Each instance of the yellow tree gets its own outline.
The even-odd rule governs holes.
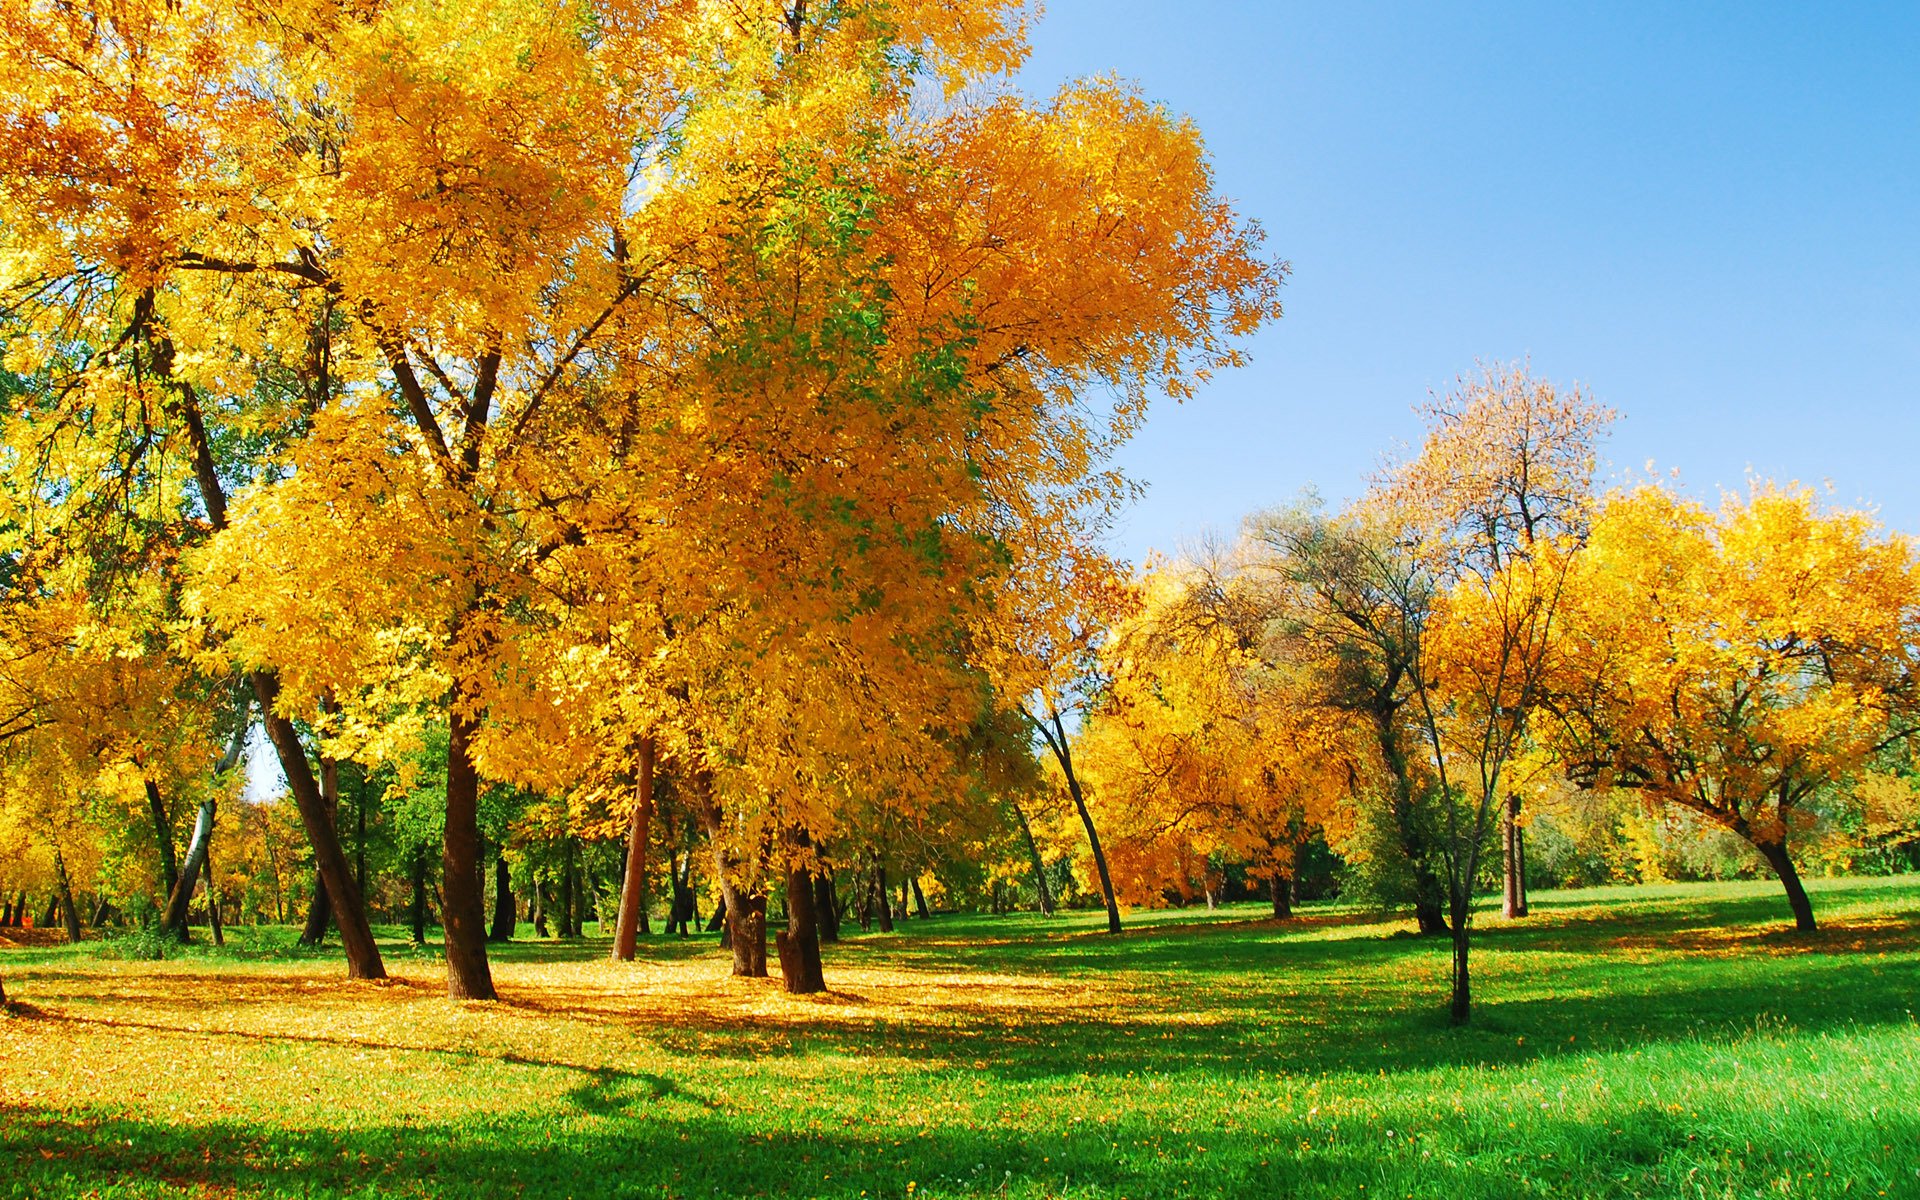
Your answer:
[[[1811,490],[1760,484],[1746,496],[1728,495],[1716,513],[1653,484],[1611,498],[1595,524],[1591,548],[1569,588],[1568,651],[1553,675],[1551,742],[1571,775],[1588,785],[1634,788],[1648,803],[1688,809],[1746,839],[1781,880],[1799,930],[1814,931],[1816,919],[1790,850],[1822,806],[1853,802],[1843,784],[1883,749],[1912,736],[1913,644],[1920,621],[1920,568],[1908,539],[1887,533],[1865,512],[1823,509]]]

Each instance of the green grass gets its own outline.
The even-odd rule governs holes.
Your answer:
[[[828,948],[828,998],[785,998],[775,984],[730,980],[713,939],[646,941],[638,965],[604,963],[605,941],[518,942],[495,953],[503,1003],[465,1006],[441,999],[437,956],[385,940],[395,986],[347,984],[333,951],[296,950],[282,929],[160,963],[105,960],[93,947],[0,951],[14,1014],[0,1022],[0,1196],[815,1196],[1920,1197],[1920,879],[1817,881],[1821,934],[1794,936],[1773,884],[1692,885],[1542,894],[1525,922],[1478,918],[1475,1024],[1445,1025],[1446,948],[1357,911],[1309,906],[1294,923],[1265,922],[1256,907],[1135,913],[1119,939],[1096,932],[1101,915],[936,918]]]

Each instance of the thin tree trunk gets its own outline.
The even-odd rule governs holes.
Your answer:
[[[1811,933],[1816,931],[1817,927],[1810,901],[1784,840],[1771,842],[1754,842],[1756,847],[1775,872],[1786,891],[1798,932]]]
[[[1051,916],[1054,911],[1054,903],[1046,877],[1045,867],[1027,818],[1017,802],[1011,802],[1017,818],[1028,853],[1034,877],[1039,911],[1044,916]]]
[[[1471,1013],[1471,993],[1469,969],[1469,924],[1465,913],[1456,905],[1452,933],[1452,988],[1450,1008],[1450,1023],[1456,1026],[1468,1024]]]
[[[813,878],[814,896],[814,912],[820,941],[827,943],[837,943],[839,939],[841,918],[835,888],[835,883],[832,871],[824,869],[815,873]]]
[[[533,892],[531,920],[534,926],[536,936],[544,938],[552,936],[547,920],[548,912],[545,882],[536,875],[532,883]]]
[[[635,805],[630,821],[625,873],[612,953],[614,961],[633,961],[636,954],[639,925],[647,903],[646,888],[647,854],[653,807],[655,744],[651,736],[640,739],[636,766]]]
[[[918,876],[910,877],[911,889],[917,912],[917,916],[922,919],[930,919],[931,914],[927,901],[919,883]]]
[[[416,846],[413,850],[410,870],[412,891],[411,919],[413,945],[424,945],[427,920],[427,880],[428,872],[427,855],[424,848]]]
[[[880,928],[883,933],[892,933],[894,929],[890,891],[885,865],[876,857],[874,866],[875,876],[875,892]]]
[[[1122,929],[1120,914],[1106,858],[1074,767],[1062,720],[1057,710],[1049,713],[1053,731],[1048,741],[1063,772],[1073,802],[1087,834],[1108,916],[1108,932],[1118,934]]]
[[[384,966],[335,832],[333,820],[291,720],[274,712],[280,686],[276,675],[257,670],[249,676],[270,740],[274,745],[314,853],[316,866],[328,897],[338,901],[333,915],[341,937],[351,979],[386,979]]]
[[[298,940],[299,945],[318,946],[323,942],[332,908],[324,875],[316,872],[312,899],[303,931]]]
[[[492,923],[487,940],[495,942],[506,942],[512,939],[516,921],[516,907],[509,866],[504,856],[505,844],[497,846],[495,862],[495,891]]]
[[[188,915],[191,899],[207,857],[216,814],[216,801],[210,797],[199,806],[185,861],[180,870],[177,882],[169,897],[162,921],[162,929],[173,932],[182,943],[188,941]]]
[[[1528,915],[1521,844],[1522,831],[1519,818],[1521,814],[1521,798],[1517,793],[1507,796],[1503,826],[1503,893],[1503,913],[1510,920]]]
[[[56,870],[57,898],[61,914],[63,918],[69,943],[76,944],[81,941],[81,927],[68,873],[58,843],[53,847]]]
[[[447,967],[447,986],[449,998],[465,1000],[491,1000],[497,998],[487,957],[484,902],[478,875],[480,860],[477,818],[478,778],[469,747],[478,727],[473,718],[454,711],[450,717],[445,820],[442,861],[442,917]]]
[[[562,852],[562,862],[559,900],[560,914],[558,925],[560,938],[572,938],[578,936],[579,930],[574,920],[575,908],[574,862],[575,852],[574,843],[571,835],[563,835]]]
[[[207,900],[211,933],[216,946],[224,948],[224,934],[220,908],[221,899],[217,884],[213,860],[211,854],[210,831],[208,843],[203,853]]]
[[[178,863],[171,822],[167,809],[156,782],[150,778],[144,780],[145,790],[156,831],[160,860],[163,890],[170,898],[177,885],[178,879]]]

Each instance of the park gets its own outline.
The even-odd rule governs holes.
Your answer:
[[[20,0],[0,7],[0,1196],[1920,1197],[1920,515],[1911,125],[1920,24],[1900,13],[1507,10],[924,0]]]

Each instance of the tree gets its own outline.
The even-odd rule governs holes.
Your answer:
[[[1811,490],[1757,484],[1747,496],[1726,495],[1716,513],[1654,484],[1612,497],[1595,524],[1591,551],[1569,587],[1568,651],[1553,676],[1551,741],[1569,773],[1586,786],[1631,788],[1651,804],[1685,808],[1745,839],[1781,880],[1798,930],[1813,932],[1816,920],[1790,848],[1821,805],[1849,804],[1855,798],[1839,785],[1914,734],[1910,648],[1920,621],[1920,569],[1907,539],[1886,534],[1865,512],[1823,510]]]

